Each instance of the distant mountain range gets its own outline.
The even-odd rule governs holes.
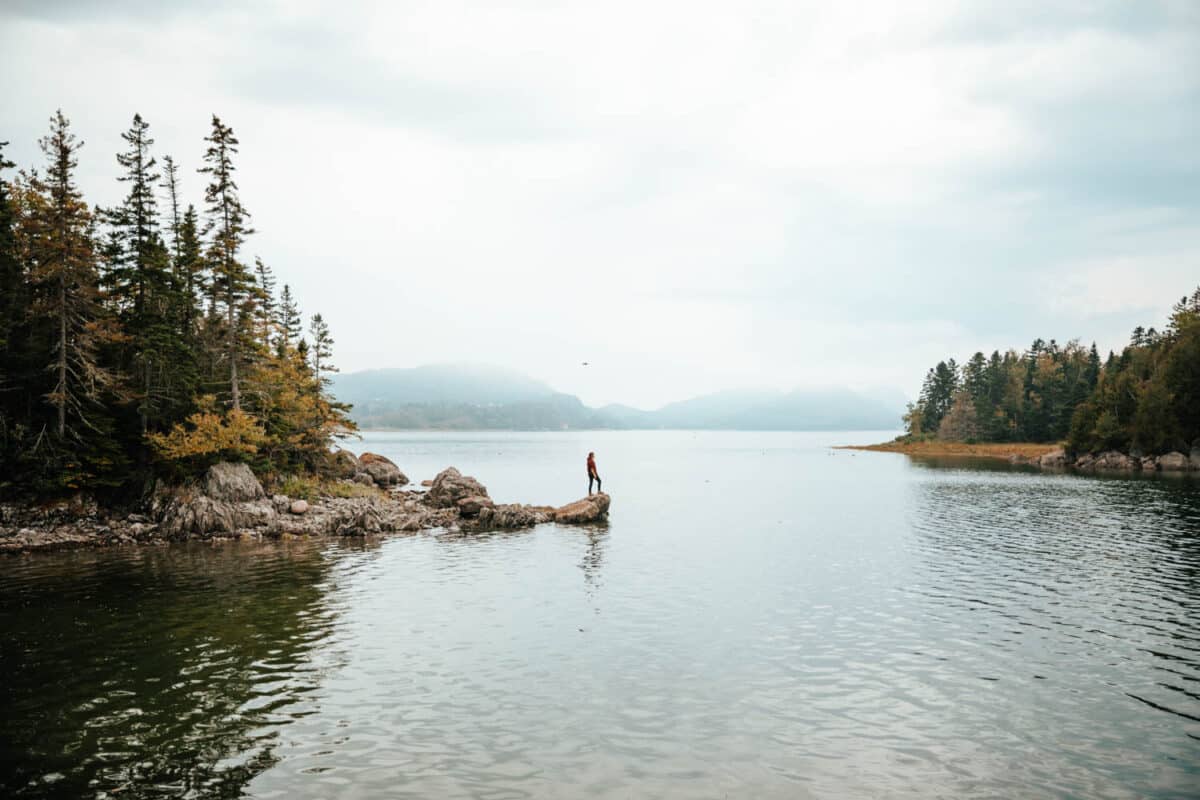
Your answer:
[[[855,393],[847,389],[803,389],[790,392],[752,391],[726,391],[676,402],[651,411],[616,404],[590,409],[576,396],[555,391],[548,385],[513,370],[471,365],[430,365],[421,367],[371,370],[334,376],[333,391],[339,400],[353,404],[352,415],[363,429],[546,430],[597,429],[861,430],[898,428],[905,398],[897,392],[889,395]]]

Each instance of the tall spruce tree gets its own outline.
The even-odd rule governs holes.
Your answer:
[[[180,215],[178,168],[173,159],[170,155],[165,155],[163,176],[165,180],[166,196],[168,207],[168,221],[172,236],[171,246],[173,259],[177,264],[181,256],[181,229],[182,219]]]
[[[250,215],[242,205],[234,178],[235,166],[233,160],[237,153],[239,142],[232,129],[225,125],[213,114],[210,135],[204,139],[210,144],[204,156],[205,166],[198,171],[211,177],[205,193],[207,221],[205,231],[210,237],[209,258],[211,265],[212,297],[224,304],[226,357],[228,368],[231,408],[241,410],[241,394],[239,380],[239,367],[244,357],[244,311],[253,286],[253,276],[239,260],[240,250],[247,236],[253,232],[248,223]]]
[[[33,309],[52,326],[52,354],[47,368],[52,376],[52,386],[45,399],[54,411],[54,430],[57,440],[82,439],[88,430],[101,432],[96,409],[103,389],[113,382],[111,374],[98,360],[98,349],[109,337],[101,307],[92,230],[93,218],[75,183],[76,155],[83,144],[70,130],[70,124],[59,109],[51,119],[51,132],[38,142],[48,161],[45,181],[34,179],[31,200],[39,205],[31,209],[30,224],[34,228],[31,277],[35,290]]]
[[[300,312],[288,284],[284,284],[278,303],[278,323],[280,331],[280,338],[281,350],[298,346],[302,330],[302,320]]]
[[[324,320],[322,314],[318,313],[312,316],[309,329],[313,340],[310,352],[313,368],[313,373],[323,387],[329,386],[330,378],[324,377],[324,373],[337,372],[338,368],[331,361],[333,352],[332,347],[334,343],[328,324]]]
[[[15,215],[9,189],[3,173],[16,165],[4,157],[3,150],[9,142],[0,142],[0,388],[4,388],[11,373],[11,366],[9,361],[10,341],[25,314],[25,281],[22,267],[18,256],[14,231]]]
[[[193,205],[189,205],[184,213],[179,226],[177,249],[174,265],[175,276],[183,297],[183,302],[180,324],[181,332],[185,335],[192,335],[198,314],[198,306],[205,283],[204,279],[205,263],[203,256],[197,213]]]
[[[255,274],[257,283],[258,303],[258,319],[261,331],[260,336],[264,345],[269,345],[272,340],[276,322],[275,313],[276,309],[275,292],[276,281],[272,270],[261,258],[255,257]]]
[[[129,130],[121,134],[129,149],[117,155],[118,163],[126,172],[117,179],[130,187],[122,205],[111,215],[118,252],[109,276],[112,296],[126,341],[120,349],[122,370],[132,377],[131,394],[136,398],[140,434],[163,427],[186,405],[195,388],[190,347],[176,319],[185,301],[170,262],[170,256],[158,231],[157,188],[160,178],[151,149],[154,143],[148,124],[136,113]]]

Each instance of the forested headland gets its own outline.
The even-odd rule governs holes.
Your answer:
[[[1026,351],[976,353],[960,366],[953,358],[940,362],[927,372],[918,401],[909,405],[904,421],[910,440],[936,439],[957,442],[1065,442],[1070,452],[1081,453],[1115,450],[1142,456],[1176,451],[1187,452],[1200,441],[1200,293],[1199,289],[1177,301],[1163,331],[1138,327],[1120,353],[1109,352],[1103,360],[1094,344],[1086,348],[1076,340],[1063,345],[1037,338]]]
[[[354,431],[345,406],[330,396],[333,337],[319,313],[305,324],[288,283],[277,289],[277,279],[264,259],[248,256],[247,239],[255,232],[235,180],[239,140],[215,114],[191,167],[155,150],[149,123],[135,113],[113,167],[125,195],[114,208],[88,205],[75,176],[84,145],[60,110],[39,142],[45,161],[14,172],[0,145],[0,495],[45,496],[84,490],[121,496],[143,492],[154,478],[190,475],[220,460],[245,460],[261,475],[312,474],[330,468],[330,442]],[[194,203],[185,199],[192,188],[188,175],[204,190]]]

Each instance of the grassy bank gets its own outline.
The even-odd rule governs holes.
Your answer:
[[[1015,455],[1024,458],[1033,458],[1052,451],[1061,446],[1055,443],[970,443],[931,440],[933,441],[897,441],[868,445],[851,445],[838,448],[843,449],[901,453],[919,456],[943,456],[980,457],[1008,459]]]

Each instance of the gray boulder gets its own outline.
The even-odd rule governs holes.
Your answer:
[[[333,470],[335,477],[344,478],[352,478],[361,468],[358,460],[353,453],[347,450],[339,449],[333,453],[331,458]]]
[[[604,519],[607,515],[610,504],[610,497],[604,493],[596,493],[554,510],[554,521],[561,523],[572,524],[598,521]]]
[[[263,487],[246,464],[223,462],[211,466],[206,473],[203,490],[205,495],[214,500],[232,502],[259,500],[266,497]]]
[[[489,497],[486,487],[470,476],[464,476],[455,468],[451,467],[444,470],[436,476],[431,486],[424,496],[425,501],[428,505],[438,508],[451,508],[456,507],[459,500],[476,496],[485,498]]]
[[[371,475],[365,472],[358,472],[353,477],[353,482],[363,485],[374,486],[375,482]]]
[[[1067,460],[1067,456],[1063,448],[1058,448],[1050,452],[1041,455],[1037,462],[1042,467],[1058,468],[1065,467]]]
[[[383,487],[408,485],[409,480],[392,461],[383,456],[372,453],[363,453],[358,459],[358,463],[362,471],[370,475],[376,484]]]
[[[298,499],[290,504],[290,513],[294,515],[302,515],[308,512],[309,508],[309,504],[306,500]]]
[[[489,508],[495,505],[491,499],[485,495],[472,495],[458,500],[456,505],[460,515],[464,517],[478,516],[483,508]]]
[[[1101,453],[1096,459],[1095,466],[1098,469],[1109,470],[1132,471],[1140,468],[1140,461],[1136,460],[1125,454],[1115,450]]]

